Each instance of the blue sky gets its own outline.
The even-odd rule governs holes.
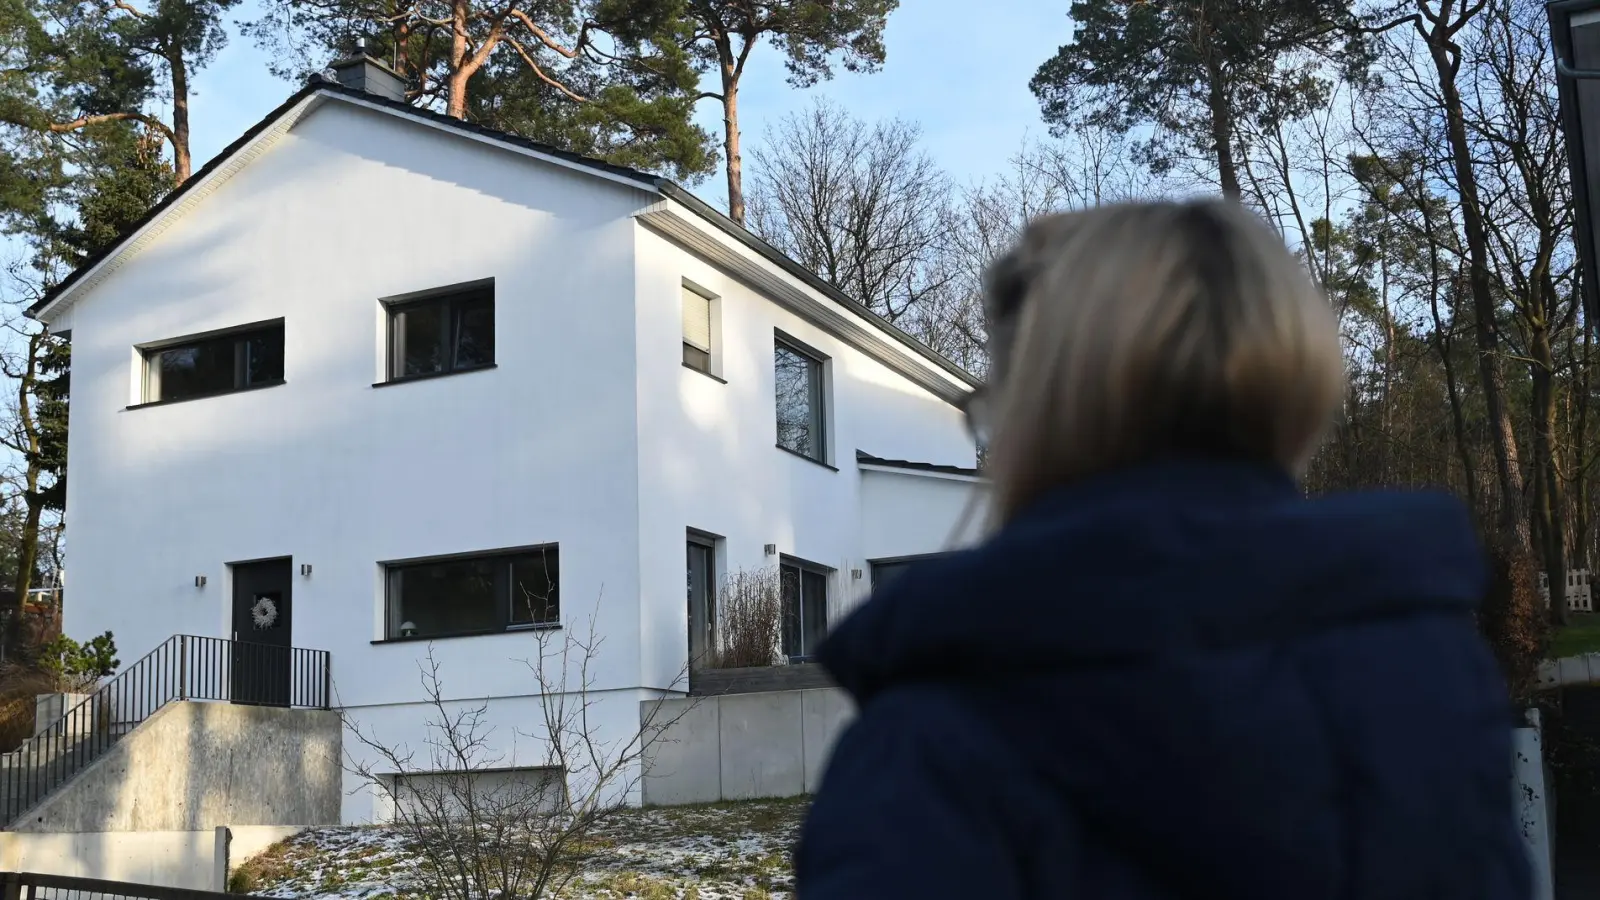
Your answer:
[[[767,123],[810,104],[814,95],[825,96],[867,121],[898,116],[923,126],[928,151],[952,176],[963,181],[980,179],[997,172],[1025,138],[1046,132],[1027,82],[1037,67],[1068,39],[1070,32],[1065,0],[992,0],[977,15],[972,0],[902,0],[902,7],[891,16],[886,35],[888,59],[882,71],[871,75],[838,74],[833,80],[804,91],[787,86],[778,50],[761,46],[753,55],[740,102],[746,151],[757,142]],[[267,70],[267,56],[236,31],[229,45],[194,82],[192,147],[197,163],[207,160],[277,105],[299,86],[274,78]],[[702,126],[720,137],[720,107],[706,100],[698,111]],[[693,185],[698,194],[721,205],[726,196],[718,177]],[[254,5],[246,2],[236,18],[250,19]]]

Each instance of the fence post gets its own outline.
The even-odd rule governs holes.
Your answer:
[[[322,666],[323,670],[322,709],[331,709],[331,653],[324,651],[321,655]]]
[[[186,635],[179,635],[179,643],[178,692],[178,700],[188,700],[187,677],[188,644]]]
[[[5,872],[0,874],[0,900],[21,900],[21,874],[16,872]]]
[[[213,885],[212,890],[218,893],[227,893],[230,861],[231,830],[226,826],[216,826],[215,832],[213,878]]]

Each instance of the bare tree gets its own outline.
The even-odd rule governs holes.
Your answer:
[[[420,668],[421,683],[431,711],[424,751],[385,742],[374,733],[353,724],[352,731],[368,758],[350,760],[349,767],[394,808],[394,824],[423,854],[422,876],[430,896],[455,900],[528,900],[556,896],[579,875],[596,848],[590,834],[632,799],[647,769],[652,748],[691,707],[672,713],[658,701],[643,715],[637,728],[620,734],[604,733],[594,713],[596,698],[594,666],[602,642],[591,615],[586,633],[566,629],[533,631],[538,656],[526,661],[539,696],[540,719],[534,732],[515,732],[538,747],[529,757],[498,751],[487,701],[461,702],[447,699],[439,666],[431,648]],[[675,690],[687,685],[687,664],[674,682]]]
[[[775,664],[781,635],[783,607],[779,572],[775,566],[752,571],[744,570],[731,573],[725,578],[719,595],[717,641],[714,660],[716,668],[734,668],[769,666]]]
[[[946,211],[952,193],[948,178],[921,148],[919,127],[897,119],[869,125],[827,101],[817,101],[807,112],[789,116],[770,129],[753,156],[756,172],[748,201],[751,228],[774,245],[833,284],[852,299],[893,322],[950,282],[951,275],[946,264],[950,221]]]

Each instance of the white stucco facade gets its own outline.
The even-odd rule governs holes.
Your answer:
[[[638,701],[677,690],[686,659],[685,538],[689,529],[716,536],[718,571],[774,565],[785,555],[834,569],[829,614],[841,613],[864,592],[870,560],[947,550],[976,487],[976,478],[861,469],[855,454],[972,467],[975,451],[948,396],[968,385],[889,336],[867,349],[850,328],[829,328],[762,293],[754,269],[870,331],[876,327],[723,232],[701,225],[745,275],[665,234],[649,213],[693,221],[697,213],[642,187],[335,96],[313,97],[280,128],[240,152],[250,157],[203,186],[40,314],[54,330],[71,332],[69,635],[112,630],[127,662],[174,634],[231,635],[230,567],[256,559],[293,558],[292,643],[332,651],[335,704],[368,733],[421,750],[424,737],[418,666],[431,646],[449,698],[490,700],[496,747],[522,765],[538,714],[525,659],[538,651],[527,631],[418,642],[384,641],[385,562],[548,544],[559,546],[562,627],[594,628],[604,639],[592,681],[599,728],[618,735],[637,724]],[[495,368],[387,385],[384,297],[493,278]],[[278,318],[285,324],[283,385],[139,409],[143,344]],[[776,447],[773,347],[779,331],[826,357],[826,465]],[[682,365],[680,307],[685,280],[716,297],[715,378]],[[358,793],[345,801],[346,821],[370,820],[374,801]]]

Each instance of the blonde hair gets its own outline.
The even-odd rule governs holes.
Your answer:
[[[1169,456],[1218,456],[1274,463],[1298,476],[1318,446],[1342,401],[1345,377],[1336,321],[1321,292],[1275,233],[1236,202],[1208,201],[1119,205],[1047,217],[1030,224],[1017,247],[990,268],[985,300],[990,336],[989,411],[993,418],[987,462],[994,486],[991,510],[999,525],[1044,492],[1104,471]]]

